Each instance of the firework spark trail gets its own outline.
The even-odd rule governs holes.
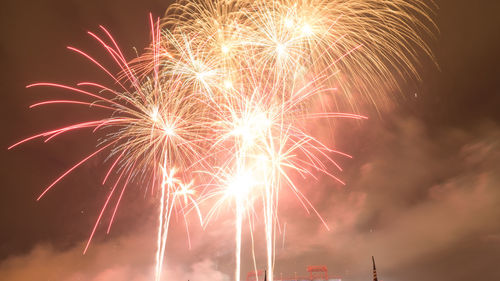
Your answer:
[[[388,89],[397,85],[396,81],[401,76],[416,74],[416,52],[410,51],[411,44],[431,56],[427,43],[418,34],[418,30],[430,31],[425,24],[433,25],[431,18],[426,15],[432,9],[421,1],[334,1],[312,0],[252,1],[181,1],[171,6],[164,21],[166,27],[172,29],[170,35],[191,39],[190,45],[202,46],[207,50],[191,60],[205,66],[216,57],[212,71],[225,73],[225,80],[213,76],[211,81],[220,88],[226,88],[221,95],[223,106],[214,111],[223,115],[214,119],[226,121],[221,136],[216,145],[232,137],[238,138],[231,153],[233,160],[224,160],[221,166],[236,165],[235,174],[228,176],[238,178],[242,168],[247,173],[255,172],[247,165],[248,159],[263,154],[273,160],[268,175],[251,175],[263,179],[261,194],[263,202],[263,212],[269,280],[273,280],[275,226],[277,221],[278,192],[283,182],[290,186],[306,209],[311,208],[327,226],[312,205],[294,184],[285,168],[290,168],[302,174],[311,174],[309,168],[314,168],[340,181],[328,170],[321,157],[341,169],[327,154],[334,152],[299,128],[289,119],[334,118],[338,117],[360,119],[364,117],[353,114],[338,114],[329,112],[309,113],[306,105],[321,92],[335,87],[317,90],[313,84],[337,85],[350,95],[353,89],[361,91],[370,100],[380,100]],[[236,281],[240,278],[240,264],[242,211],[248,203],[240,200],[241,194],[236,194],[234,200],[236,207]],[[220,183],[230,191],[235,188],[224,180]],[[248,183],[240,187],[242,193],[247,193]],[[267,119],[274,109],[278,118]],[[348,79],[336,78],[341,71]],[[301,152],[305,159],[297,159],[297,151]],[[210,97],[217,91],[209,89]],[[256,96],[259,91],[269,93]],[[227,196],[223,191],[222,197],[225,201]],[[254,183],[252,190],[258,189]],[[268,128],[277,127],[276,131]]]
[[[263,220],[268,280],[273,281],[275,240],[279,219],[279,192],[285,188],[293,193],[305,211],[315,213],[328,230],[328,225],[292,179],[296,175],[315,178],[315,173],[320,172],[343,184],[330,167],[340,168],[333,156],[351,157],[327,146],[310,133],[306,125],[311,120],[344,118],[362,120],[367,117],[353,113],[338,112],[338,108],[350,107],[356,110],[364,99],[382,105],[387,99],[387,91],[398,86],[398,79],[410,76],[417,76],[418,52],[433,57],[423,35],[431,35],[435,27],[431,17],[432,7],[419,0],[239,0],[180,0],[170,6],[163,19],[154,19],[150,14],[151,44],[144,54],[129,62],[108,30],[100,26],[103,37],[88,32],[105,50],[119,70],[118,75],[88,54],[74,47],[67,48],[84,57],[109,76],[118,89],[90,82],[79,82],[76,87],[54,83],[36,83],[29,86],[47,86],[66,90],[92,100],[66,99],[51,100],[33,104],[30,108],[56,104],[78,105],[109,112],[105,118],[70,125],[38,134],[20,141],[8,149],[37,138],[45,138],[45,142],[70,131],[89,128],[104,135],[96,150],[61,175],[41,193],[39,199],[66,176],[91,158],[106,152],[111,163],[103,180],[104,185],[110,177],[118,175],[97,218],[85,248],[86,252],[111,199],[121,189],[108,226],[109,232],[126,187],[133,181],[147,184],[160,199],[154,275],[156,281],[161,279],[172,215],[177,212],[183,216],[188,232],[188,212],[195,210],[203,226],[212,221],[225,205],[235,204],[235,280],[240,281],[243,222],[248,221],[253,246],[255,221]],[[210,202],[210,209],[203,219],[198,205]],[[194,180],[205,192],[195,195]],[[323,97],[332,97],[334,104],[323,103]],[[255,249],[251,246],[255,266]],[[352,99],[354,93],[360,93],[359,97]]]
[[[183,208],[197,204],[191,197],[193,193],[189,184],[169,180],[166,187],[166,171],[175,172],[174,164],[184,168],[200,158],[201,143],[204,137],[203,132],[204,121],[201,102],[189,101],[195,96],[179,86],[183,82],[178,79],[167,79],[158,76],[160,62],[155,54],[154,69],[155,76],[149,77],[127,63],[115,41],[107,31],[101,27],[112,42],[113,48],[94,33],[88,33],[103,46],[121,70],[120,76],[115,76],[102,64],[84,52],[72,47],[68,48],[83,56],[96,65],[108,75],[122,88],[122,92],[94,83],[87,82],[79,83],[78,86],[91,86],[98,89],[98,93],[83,89],[55,83],[36,83],[27,87],[46,86],[65,89],[95,99],[94,102],[75,100],[52,100],[33,104],[30,108],[53,104],[66,104],[85,105],[91,108],[100,108],[111,111],[110,117],[98,120],[78,123],[41,133],[15,143],[9,149],[36,138],[45,138],[45,143],[58,135],[79,129],[90,128],[96,130],[107,131],[99,148],[66,171],[46,188],[36,200],[41,198],[67,175],[90,159],[105,151],[109,154],[108,158],[115,158],[106,173],[103,184],[107,181],[115,168],[120,174],[109,193],[96,221],[84,250],[86,252],[111,199],[114,195],[122,177],[126,175],[126,181],[122,184],[118,199],[113,211],[107,233],[109,232],[126,187],[134,177],[137,181],[150,177],[153,184],[160,182],[161,211],[159,216],[161,220],[159,226],[156,277],[159,281],[165,252],[166,240],[171,217],[178,198],[184,198]],[[183,169],[182,176],[189,176],[189,172]],[[155,175],[163,175],[159,182]],[[195,206],[197,213],[201,216],[199,209]],[[157,167],[162,170],[156,172]]]

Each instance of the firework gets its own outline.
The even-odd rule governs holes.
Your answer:
[[[415,65],[419,51],[431,55],[428,45],[420,34],[430,34],[434,26],[429,14],[433,8],[420,1],[343,1],[306,0],[290,1],[181,1],[171,6],[164,19],[164,27],[171,30],[171,36],[191,39],[190,44],[203,47],[194,60],[200,62],[212,61],[211,73],[218,73],[210,78],[215,87],[209,93],[220,92],[213,107],[216,113],[215,148],[228,152],[214,175],[221,186],[213,189],[213,195],[222,198],[213,206],[215,211],[230,198],[235,205],[236,245],[236,264],[235,281],[240,279],[241,225],[245,214],[249,217],[255,212],[252,201],[262,200],[269,280],[273,280],[274,246],[279,189],[288,185],[305,207],[314,209],[291,179],[290,173],[311,174],[311,170],[318,170],[340,181],[328,170],[328,166],[338,166],[330,156],[334,152],[311,136],[300,121],[306,119],[344,117],[362,119],[360,115],[331,113],[327,108],[343,105],[324,105],[321,112],[312,112],[311,105],[323,96],[341,92],[348,97],[358,92],[363,95],[355,100],[366,99],[377,104],[385,102],[387,91],[397,86],[397,79],[417,75]],[[348,98],[351,108],[357,105]],[[207,222],[211,219],[213,211],[207,217]]]
[[[117,197],[107,230],[109,232],[126,188],[133,181],[143,183],[154,194],[160,194],[160,210],[158,232],[158,245],[156,275],[159,280],[170,219],[173,211],[178,210],[185,216],[185,208],[194,206],[201,218],[194,199],[194,191],[191,173],[193,165],[200,161],[206,130],[204,115],[205,107],[201,98],[186,86],[180,75],[164,75],[159,58],[162,54],[157,41],[156,25],[152,21],[154,56],[147,69],[135,61],[128,63],[115,41],[108,31],[101,27],[109,42],[93,33],[89,32],[106,50],[121,70],[118,75],[114,75],[99,62],[81,50],[71,47],[69,49],[85,57],[106,73],[119,88],[117,91],[97,83],[83,82],[74,87],[55,83],[35,83],[27,88],[46,86],[66,89],[84,97],[90,97],[93,101],[71,100],[51,100],[35,104],[30,107],[62,103],[67,104],[85,105],[91,109],[95,108],[106,109],[109,113],[106,118],[73,124],[57,129],[41,133],[25,139],[13,145],[9,149],[36,138],[45,138],[45,143],[59,135],[79,129],[90,128],[94,131],[100,131],[103,136],[98,149],[74,165],[44,189],[37,199],[38,201],[68,174],[96,155],[106,153],[110,163],[103,180],[103,184],[110,180],[113,174],[117,176],[96,221],[84,250],[86,252],[112,197]]]
[[[350,108],[357,108],[356,101],[368,100],[379,105],[387,99],[387,90],[396,87],[400,78],[417,75],[418,52],[432,56],[423,36],[431,33],[434,27],[431,17],[432,7],[418,0],[332,0],[281,0],[275,1],[183,0],[171,5],[161,22],[150,17],[152,45],[141,56],[128,61],[109,32],[101,26],[104,37],[88,33],[101,44],[120,70],[117,75],[86,53],[73,47],[68,48],[85,57],[111,78],[115,88],[88,82],[79,83],[76,87],[51,83],[37,83],[27,87],[48,86],[65,89],[88,98],[84,100],[55,100],[37,103],[33,107],[58,103],[83,105],[109,111],[106,118],[75,124],[41,133],[14,144],[11,148],[32,139],[43,138],[47,141],[63,133],[86,128],[102,132],[103,137],[96,150],[65,172],[45,189],[38,199],[42,197],[67,175],[92,157],[106,153],[109,165],[102,184],[115,177],[112,188],[101,210],[84,251],[87,250],[112,197],[118,196],[108,227],[109,231],[125,189],[133,181],[145,184],[160,201],[159,207],[155,279],[160,281],[172,213],[177,212],[183,216],[188,228],[187,213],[195,210],[202,224],[213,222],[224,205],[235,204],[235,280],[240,281],[242,223],[263,220],[269,280],[273,280],[275,238],[278,221],[279,193],[285,188],[293,193],[307,212],[314,212],[327,228],[327,224],[293,180],[294,175],[314,177],[317,172],[323,173],[343,183],[329,167],[341,169],[334,156],[351,157],[325,145],[309,132],[307,124],[313,119],[347,118],[359,120],[367,118],[354,113],[339,113],[337,108],[343,108],[342,100],[347,100]],[[203,218],[199,204],[211,204],[208,212]],[[324,104],[323,97],[332,97],[336,104]],[[360,97],[353,100],[354,93],[361,93]]]

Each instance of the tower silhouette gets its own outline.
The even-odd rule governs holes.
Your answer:
[[[374,261],[374,256],[372,256],[373,270],[373,281],[378,281],[376,270],[375,259]]]

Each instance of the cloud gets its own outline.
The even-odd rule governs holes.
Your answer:
[[[447,280],[448,273],[445,266],[454,262],[468,263],[480,257],[486,270],[482,274],[487,277],[498,276],[495,266],[500,254],[491,251],[483,256],[465,252],[452,259],[451,254],[467,243],[480,247],[487,244],[493,249],[500,248],[498,237],[500,233],[500,172],[500,130],[495,124],[487,124],[473,132],[450,130],[438,133],[430,133],[417,119],[398,120],[391,128],[377,128],[378,144],[371,147],[375,150],[359,162],[360,170],[354,172],[345,188],[334,188],[324,181],[319,191],[324,199],[316,202],[321,214],[328,220],[333,230],[327,231],[302,218],[318,221],[312,217],[302,216],[297,212],[290,212],[285,218],[292,221],[287,232],[287,246],[280,255],[284,264],[280,269],[290,272],[293,260],[332,265],[342,269],[336,271],[350,280],[362,280],[369,277],[370,255],[376,255],[385,270],[387,280],[419,280],[417,276],[406,276],[410,267],[425,264],[424,272],[428,272],[432,280]],[[463,274],[457,280],[467,280],[467,269],[459,267],[454,270]],[[449,258],[440,261],[439,266],[429,261],[438,256]]]
[[[84,244],[80,243],[71,248],[63,250],[58,250],[49,245],[38,245],[28,254],[9,258],[0,263],[0,280],[5,281],[43,280],[66,281],[148,281],[153,280],[153,264],[154,249],[148,247],[144,241],[153,241],[149,236],[137,235],[114,238],[110,241],[94,243],[87,255],[81,255]],[[163,274],[164,280],[200,280],[229,281],[227,275],[215,269],[214,263],[207,258],[187,265],[176,262],[175,255],[169,255],[169,260]]]

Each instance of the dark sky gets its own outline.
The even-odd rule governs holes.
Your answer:
[[[500,126],[500,4],[489,0],[467,1],[437,1],[436,22],[440,31],[432,45],[439,69],[424,59],[421,69],[422,81],[408,84],[395,104],[378,115],[368,107],[364,113],[372,117],[358,126],[346,126],[336,142],[340,149],[356,156],[354,160],[342,161],[346,170],[341,176],[348,184],[340,188],[327,179],[321,179],[315,188],[305,192],[332,226],[332,232],[325,231],[314,217],[309,217],[298,206],[284,206],[282,219],[287,222],[286,241],[277,251],[277,271],[304,274],[308,264],[326,264],[333,274],[342,275],[345,280],[370,280],[370,255],[376,255],[381,279],[385,281],[448,280],[500,280]],[[152,272],[155,201],[138,192],[128,194],[110,236],[99,232],[89,253],[82,257],[83,244],[89,233],[108,188],[100,185],[102,158],[92,161],[64,180],[40,202],[34,201],[42,189],[62,172],[94,148],[97,138],[84,131],[65,136],[45,144],[35,141],[8,152],[7,147],[21,138],[77,120],[87,120],[89,112],[66,107],[27,109],[30,104],[53,97],[64,97],[67,93],[46,89],[24,89],[27,84],[41,80],[74,84],[80,81],[109,82],[94,66],[65,48],[69,45],[78,47],[105,61],[106,57],[102,49],[86,34],[87,30],[97,31],[99,24],[108,27],[130,59],[135,56],[134,46],[141,52],[149,40],[148,13],[161,16],[170,2],[157,0],[131,1],[79,1],[75,0],[25,1],[6,0],[0,9],[2,92],[1,112],[2,131],[0,145],[2,182],[0,200],[0,280],[138,280],[146,280]],[[193,250],[188,251],[183,227],[174,228],[170,250],[167,259],[169,280],[223,280],[232,274],[232,248],[227,245],[233,231],[228,221],[222,218],[217,227],[211,226],[203,232],[194,225],[192,231]],[[251,262],[246,262],[243,271],[250,270]]]

